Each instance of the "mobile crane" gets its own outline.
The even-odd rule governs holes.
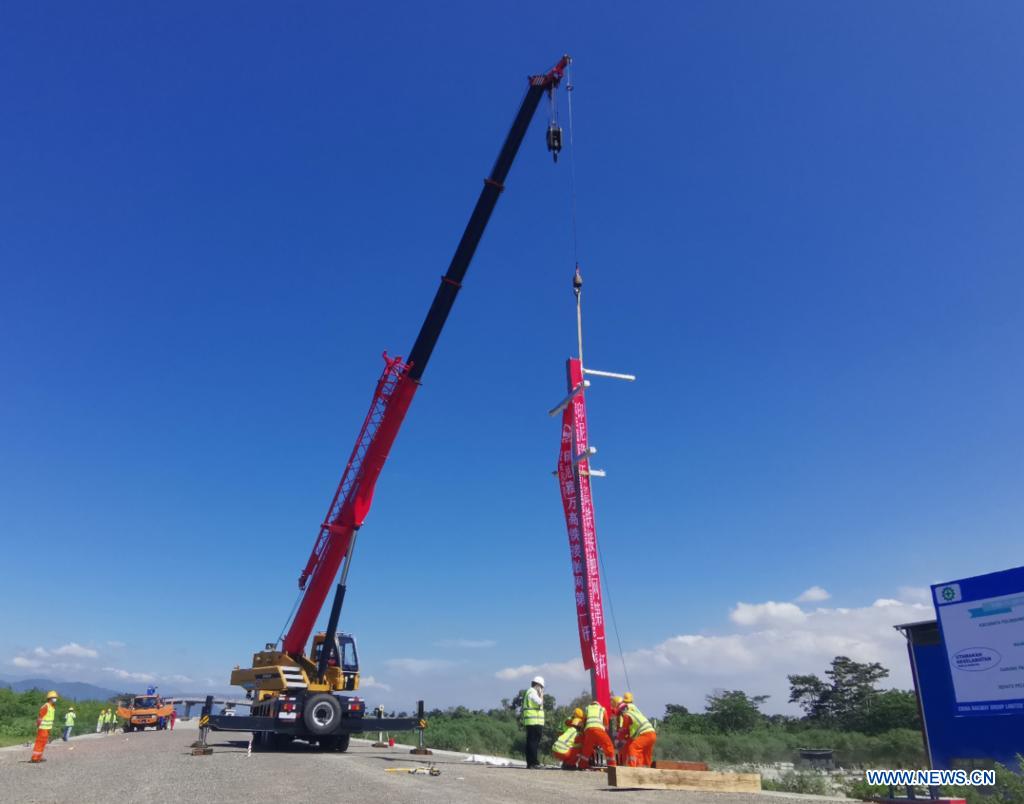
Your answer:
[[[479,197],[407,359],[384,355],[385,367],[377,383],[372,402],[308,560],[298,580],[301,595],[282,640],[269,644],[254,654],[251,668],[234,668],[230,683],[245,688],[252,703],[250,717],[206,715],[207,725],[213,730],[252,731],[261,747],[278,747],[300,737],[328,750],[346,751],[352,733],[384,730],[397,731],[423,727],[422,719],[367,717],[363,700],[353,693],[359,689],[359,665],[354,637],[337,631],[358,532],[370,510],[375,486],[462,284],[463,279],[504,186],[504,182],[544,93],[552,97],[571,61],[566,55],[548,72],[530,77],[527,92]],[[325,632],[314,634],[309,652],[303,653],[340,567],[341,571]],[[553,119],[546,134],[548,148],[557,161],[562,132]]]

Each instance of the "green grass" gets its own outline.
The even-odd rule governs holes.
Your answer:
[[[44,701],[45,690],[35,690],[19,693],[6,688],[0,688],[0,746],[14,745],[34,740],[37,731],[36,720],[39,709]],[[63,729],[64,717],[70,705],[75,707],[77,718],[72,737],[94,732],[100,711],[113,705],[110,701],[70,701],[58,700],[53,731],[58,738]]]

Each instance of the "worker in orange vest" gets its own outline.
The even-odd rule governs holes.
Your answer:
[[[650,767],[653,761],[653,752],[657,737],[656,732],[653,725],[634,704],[632,693],[626,692],[619,707],[620,728],[619,735],[625,742],[626,763],[631,767]]]
[[[617,763],[614,746],[608,734],[609,719],[607,711],[598,701],[594,701],[585,708],[584,738],[579,763],[580,769],[587,769],[593,761],[595,749],[600,748],[605,755],[608,767],[615,767]]]
[[[36,763],[45,761],[43,755],[45,748],[48,743],[55,719],[56,705],[59,696],[57,692],[52,690],[47,693],[45,701],[39,711],[37,719],[37,735],[30,761]]]

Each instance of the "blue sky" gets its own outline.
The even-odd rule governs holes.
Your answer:
[[[408,350],[525,87],[525,76],[574,54],[580,257],[585,275],[588,363],[639,375],[637,384],[595,383],[589,400],[592,438],[609,476],[596,487],[599,535],[624,650],[634,665],[663,668],[644,681],[649,701],[695,704],[716,685],[773,693],[772,709],[784,708],[784,673],[818,671],[838,651],[887,660],[906,682],[894,621],[926,613],[921,586],[1018,564],[1024,454],[1022,359],[1024,120],[1019,101],[1024,11],[1012,3],[649,3],[304,5],[119,3],[97,8],[45,2],[6,7],[0,33],[0,232],[0,537],[0,678],[32,675],[225,689],[230,668],[280,632],[309,550],[371,396],[382,353]],[[562,698],[579,690],[569,561],[553,469],[559,428],[544,412],[563,394],[565,358],[574,347],[567,161],[553,165],[544,145],[541,107],[384,475],[354,563],[343,627],[357,633],[371,698],[485,705],[513,692],[533,667],[545,668]]]

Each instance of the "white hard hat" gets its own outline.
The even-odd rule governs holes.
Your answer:
[[[544,678],[541,676],[537,676],[533,678],[532,684],[536,684],[542,687],[545,685]]]

